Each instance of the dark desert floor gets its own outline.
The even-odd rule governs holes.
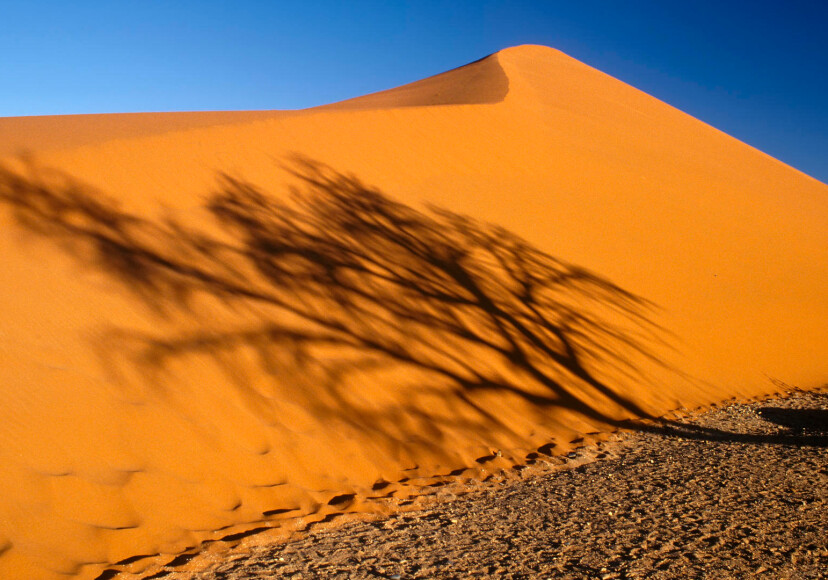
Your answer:
[[[275,578],[384,578],[389,579],[444,578],[827,578],[828,571],[828,392],[795,393],[790,398],[724,406],[670,427],[630,434],[613,441],[571,453],[566,461],[575,468],[564,469],[551,458],[541,458],[521,480],[484,484],[481,489],[417,512],[403,513],[383,521],[356,522],[337,529],[320,531],[284,545],[257,546],[221,557],[200,572],[158,571],[152,578],[197,578],[216,580]]]

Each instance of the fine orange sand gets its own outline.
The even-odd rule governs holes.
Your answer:
[[[521,46],[411,85],[323,107],[293,112],[187,113],[15,118],[0,119],[0,397],[0,579],[95,578],[112,563],[130,559],[130,570],[141,570],[140,556],[177,552],[200,542],[276,521],[314,521],[341,510],[387,510],[381,499],[463,468],[507,469],[541,446],[564,452],[586,435],[614,430],[625,419],[774,393],[786,385],[812,389],[828,380],[828,186],[550,47]]]

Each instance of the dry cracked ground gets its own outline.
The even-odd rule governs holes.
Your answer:
[[[403,513],[381,521],[354,522],[332,530],[317,531],[287,544],[249,547],[243,552],[231,553],[197,573],[177,571],[173,577],[225,580],[276,578],[356,578],[397,580],[440,578],[828,578],[828,392],[795,393],[788,398],[718,408],[696,417],[623,436],[619,441],[571,454],[570,463],[596,458],[571,469],[535,472],[519,480],[487,485],[460,498],[435,504],[423,511]],[[152,576],[164,579],[172,568]]]

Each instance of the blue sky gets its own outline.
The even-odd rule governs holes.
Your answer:
[[[459,66],[511,45],[530,43],[553,46],[672,105],[828,183],[828,0],[731,0],[683,2],[626,0],[385,2],[373,1],[332,2],[122,0],[96,1],[0,0],[0,116],[145,111],[284,109],[310,107],[396,86]]]

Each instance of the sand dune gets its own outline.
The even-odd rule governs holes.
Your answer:
[[[262,527],[290,528],[348,511],[388,510],[441,476],[482,477],[520,462],[539,447],[561,453],[632,418],[777,392],[784,384],[808,389],[825,383],[828,372],[824,327],[828,314],[828,186],[602,73],[549,48],[523,45],[417,83],[329,106],[293,112],[192,113],[0,119],[0,256],[0,393],[0,578],[98,577],[106,569],[141,570],[149,557]]]

